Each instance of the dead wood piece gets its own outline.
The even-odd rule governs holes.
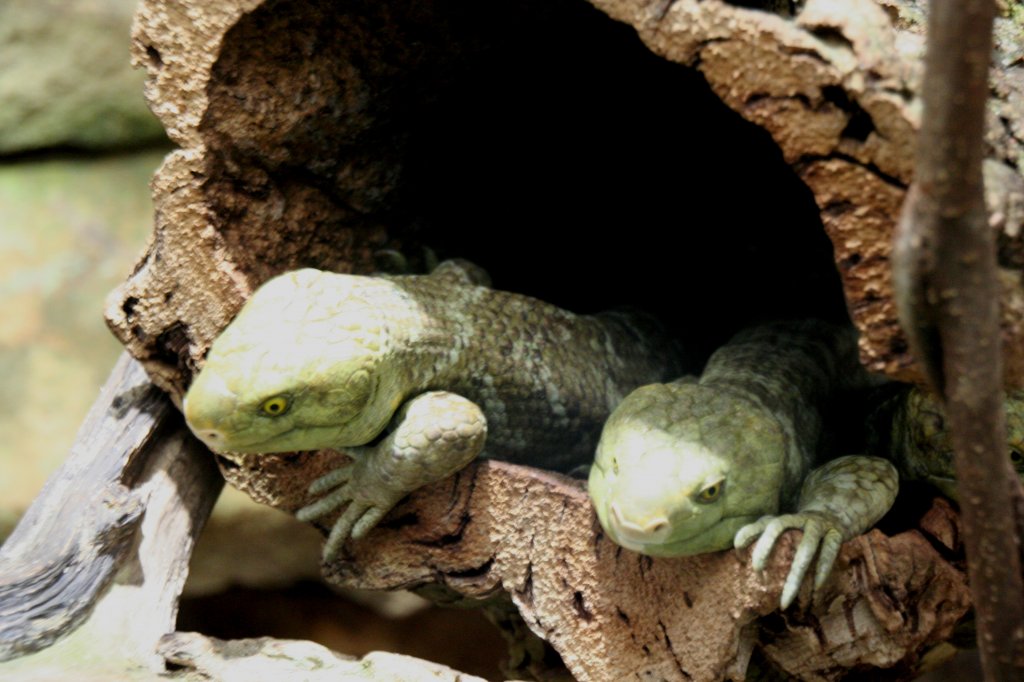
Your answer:
[[[106,589],[131,546],[145,507],[144,495],[134,488],[156,435],[174,412],[163,394],[151,384],[141,367],[125,353],[116,365],[81,428],[68,460],[49,480],[0,551],[0,661],[45,647],[86,619],[102,591]]]
[[[899,666],[910,676],[927,650],[948,637],[970,606],[964,574],[945,560],[917,530],[889,538],[876,531],[844,546],[834,576],[819,599],[812,603],[808,586],[782,622],[774,613],[793,550],[792,533],[762,579],[749,569],[748,552],[724,552],[685,559],[653,559],[621,549],[603,537],[580,481],[489,460],[472,466],[457,477],[417,491],[364,541],[350,544],[348,555],[324,569],[330,581],[367,589],[411,588],[438,582],[466,597],[482,598],[507,590],[531,630],[554,646],[573,675],[580,680],[628,679],[635,676],[671,680],[742,678],[753,647],[762,646],[771,663],[793,679],[832,679],[853,665]]]
[[[224,482],[207,450],[190,434],[172,410],[165,396],[149,382],[140,366],[124,354],[82,428],[71,458],[50,481],[0,554],[3,579],[0,589],[1,678],[8,679],[117,679],[144,681],[168,679],[167,662],[182,667],[169,677],[184,680],[344,679],[477,682],[482,680],[433,663],[394,654],[373,653],[359,660],[339,655],[311,642],[262,640],[219,641],[193,634],[173,633],[179,597],[184,586],[192,549]],[[89,499],[80,491],[104,490],[116,484],[125,491],[118,500],[102,495]],[[116,570],[118,577],[107,589]]]
[[[160,649],[169,662],[182,668],[175,676],[197,679],[277,682],[286,679],[300,679],[310,682],[334,682],[338,680],[363,680],[372,681],[401,680],[405,682],[485,682],[482,678],[457,672],[445,666],[402,655],[374,651],[360,659],[340,655],[314,642],[265,638],[226,641],[191,633],[174,632],[161,639]]]
[[[141,366],[124,353],[83,424],[68,461],[51,478],[0,552],[0,660],[19,659],[6,667],[9,673],[46,670],[55,661],[84,663],[83,658],[116,672],[136,667],[162,671],[164,662],[155,655],[155,640],[172,629],[193,543],[209,514],[223,483],[207,452],[186,430],[164,394],[150,382]]]
[[[945,548],[957,554],[963,554],[963,541],[961,535],[961,526],[959,516],[951,504],[943,498],[936,498],[928,512],[921,519],[919,524],[922,531],[929,537],[940,543]]]
[[[153,182],[158,217],[151,247],[132,277],[110,297],[106,314],[113,330],[161,387],[179,397],[210,342],[258,283],[285,269],[306,265],[362,273],[373,269],[376,250],[400,245],[415,209],[403,204],[403,145],[417,121],[413,113],[470,64],[502,22],[471,12],[460,14],[442,4],[354,6],[345,11],[325,2],[294,3],[286,13],[258,0],[222,0],[185,11],[162,0],[142,4],[134,29],[133,60],[148,70],[147,97],[181,151],[171,154]],[[922,27],[905,17],[920,14],[912,2],[861,0],[845,3],[809,0],[792,19],[721,2],[624,0],[594,0],[595,7],[634,27],[652,51],[672,61],[699,69],[714,91],[734,110],[770,132],[787,160],[813,191],[832,242],[851,311],[861,333],[862,359],[869,368],[901,381],[923,382],[897,322],[888,274],[889,242],[913,167],[913,139],[918,126]],[[1015,166],[1024,155],[1024,64],[1007,60],[994,69],[989,129],[991,161],[1020,180]],[[1008,302],[1003,322],[1008,385],[1024,385],[1024,323],[1019,302]],[[268,34],[277,37],[255,52],[251,47]]]

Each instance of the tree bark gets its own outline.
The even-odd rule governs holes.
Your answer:
[[[986,680],[1019,679],[1024,661],[1024,588],[1021,581],[1020,544],[1014,510],[1019,509],[1022,491],[1007,456],[999,320],[999,295],[993,234],[987,222],[982,175],[983,141],[995,4],[989,0],[937,0],[931,4],[923,95],[924,106],[915,182],[905,206],[894,253],[894,279],[901,316],[914,350],[934,388],[944,396],[959,483],[971,588],[977,616],[978,640]]]

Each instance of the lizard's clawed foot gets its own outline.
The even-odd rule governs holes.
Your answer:
[[[760,536],[752,554],[752,564],[755,570],[762,571],[779,536],[787,529],[800,529],[804,532],[785,582],[781,599],[782,609],[788,608],[796,597],[805,576],[817,557],[813,590],[818,591],[827,580],[843,542],[863,532],[875,524],[893,504],[898,487],[898,474],[890,461],[877,457],[851,455],[832,460],[812,471],[806,478],[802,487],[796,513],[776,516],[766,516],[741,528],[734,537],[734,546],[741,549]]]
[[[362,480],[360,462],[356,461],[338,467],[317,479],[308,488],[311,495],[327,494],[316,501],[298,510],[295,516],[302,521],[312,521],[331,513],[343,506],[348,505],[335,522],[323,548],[323,561],[328,562],[335,558],[348,537],[361,538],[379,522],[407,493],[368,485]]]
[[[814,591],[820,589],[827,579],[843,542],[843,534],[839,520],[820,512],[803,512],[778,516],[766,516],[742,528],[736,533],[734,544],[737,549],[745,547],[759,537],[751,556],[753,569],[760,572],[765,569],[769,557],[780,535],[787,530],[798,529],[803,531],[803,536],[798,546],[783,588],[780,605],[784,610],[792,604],[808,571],[817,559],[814,577]]]
[[[480,408],[473,402],[456,394],[442,391],[432,391],[418,396],[407,402],[396,414],[391,432],[378,445],[345,449],[354,460],[331,471],[314,481],[308,490],[311,495],[324,495],[320,499],[299,510],[295,516],[304,521],[318,519],[348,504],[335,523],[324,546],[323,555],[325,563],[333,560],[348,537],[359,539],[365,535],[406,495],[422,486],[449,476],[465,466],[481,452],[486,436],[486,420]]]

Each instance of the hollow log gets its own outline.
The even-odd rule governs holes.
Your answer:
[[[212,341],[261,281],[302,265],[360,274],[374,271],[387,250],[468,257],[491,271],[497,285],[583,311],[630,304],[660,312],[688,343],[707,351],[752,319],[798,314],[851,317],[861,332],[861,359],[869,369],[899,381],[921,382],[896,319],[889,274],[890,239],[912,172],[923,37],[916,2],[807,0],[793,17],[712,0],[466,3],[278,2],[223,0],[213,3],[143,1],[134,26],[133,57],[147,72],[147,98],[179,149],[168,156],[153,182],[156,217],[153,238],[135,271],[107,300],[110,327],[156,382],[178,402]],[[338,583],[391,589],[440,582],[471,598],[507,590],[532,631],[552,644],[577,679],[740,679],[752,662],[799,679],[837,679],[853,668],[880,667],[893,679],[909,678],[970,608],[958,547],[937,539],[956,535],[956,513],[939,501],[931,514],[904,520],[846,544],[825,593],[816,601],[805,592],[792,610],[774,614],[791,539],[764,576],[753,575],[744,552],[674,560],[642,558],[602,539],[579,481],[489,461],[412,495],[373,534],[325,570]],[[1024,65],[1009,58],[994,73],[988,142],[991,224],[1000,231],[1004,285],[1002,327],[1008,384],[1024,385],[1024,303],[1020,283],[1020,160],[1024,158]],[[219,460],[227,480],[260,501],[291,510],[303,504],[306,485],[341,455],[326,452]],[[658,240],[671,230],[687,247],[667,250]],[[1012,30],[998,48],[1012,54]]]

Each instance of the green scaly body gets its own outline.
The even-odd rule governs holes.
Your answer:
[[[868,451],[872,454],[891,458],[899,470],[902,479],[927,481],[950,499],[958,499],[956,484],[953,451],[941,403],[934,395],[915,387],[898,385],[888,389],[885,396],[877,400],[868,421]],[[1018,476],[1024,481],[1024,389],[1008,392],[1005,401],[1008,457]]]
[[[713,356],[701,377],[642,387],[626,398],[612,414],[603,433],[588,487],[602,526],[619,545],[653,556],[681,556],[744,546],[760,536],[751,558],[755,569],[762,570],[780,533],[792,527],[805,530],[783,590],[782,606],[789,606],[816,556],[815,587],[823,585],[842,542],[870,528],[888,509],[894,500],[898,478],[927,481],[951,498],[957,499],[952,447],[939,400],[916,387],[892,384],[872,390],[866,423],[868,456],[843,456],[815,468],[822,425],[821,408],[835,392],[865,388],[873,384],[856,360],[853,331],[814,321],[768,325],[742,333]],[[1008,457],[1024,481],[1024,390],[1007,395]]]
[[[818,321],[772,323],[741,333],[713,355],[700,378],[640,388],[625,399],[613,413],[603,431],[588,484],[602,526],[615,542],[641,553],[665,556],[691,555],[745,545],[761,536],[753,552],[753,566],[763,568],[778,536],[789,527],[805,530],[781,597],[784,608],[794,599],[803,577],[819,553],[815,584],[824,582],[841,543],[875,523],[893,503],[897,486],[897,472],[887,460],[865,456],[839,458],[813,470],[822,434],[822,407],[835,392],[854,387],[868,379],[858,362],[853,331]]]
[[[677,349],[646,317],[615,313],[590,316],[575,315],[535,299],[482,287],[486,275],[469,264],[447,261],[428,276],[368,277],[303,270],[283,274],[261,286],[212,346],[205,363],[186,395],[184,409],[189,428],[212,449],[223,452],[264,453],[341,448],[354,460],[312,484],[311,493],[324,496],[299,512],[300,518],[313,520],[346,505],[324,549],[330,559],[349,535],[362,536],[409,491],[455,472],[479,454],[564,471],[588,463],[604,420],[619,401],[637,386],[678,374],[683,369]]]

